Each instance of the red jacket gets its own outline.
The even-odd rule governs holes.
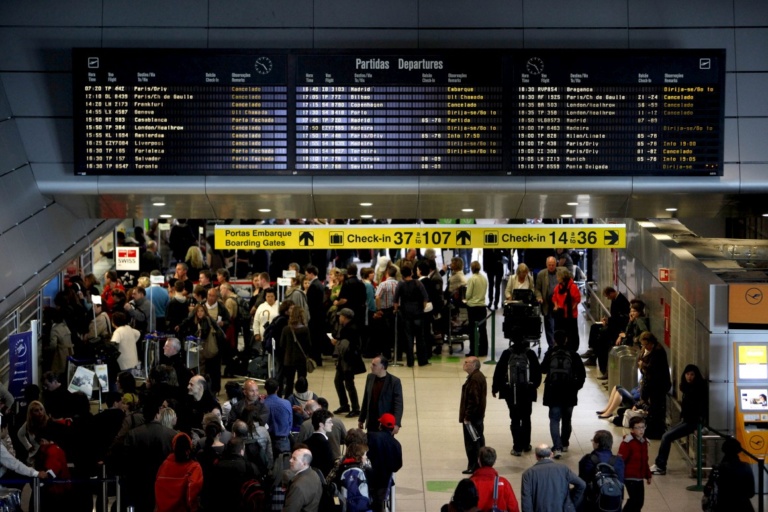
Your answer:
[[[573,280],[569,278],[566,288],[566,293],[560,293],[563,285],[558,283],[555,288],[552,298],[553,303],[557,306],[558,310],[562,310],[565,318],[578,318],[578,312],[577,308],[581,299],[579,291]],[[569,302],[570,308],[566,308],[566,302]]]
[[[645,438],[638,440],[632,434],[628,434],[623,438],[618,451],[618,455],[624,460],[625,468],[625,480],[635,480],[650,479],[652,474],[648,462],[648,455],[649,441]]]
[[[478,509],[484,511],[490,510],[493,505],[493,495],[495,478],[498,474],[496,470],[491,467],[480,467],[471,475],[471,480],[475,485],[478,491],[479,500],[478,503]],[[499,477],[497,504],[498,510],[509,512],[519,512],[519,506],[511,484],[505,477]]]
[[[202,488],[203,480],[203,474],[200,464],[195,461],[189,461],[182,463],[177,462],[173,452],[165,460],[158,471],[155,487],[156,512],[196,512],[200,506],[198,498]]]

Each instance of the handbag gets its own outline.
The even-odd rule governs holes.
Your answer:
[[[216,325],[209,322],[210,329],[208,335],[204,341],[201,354],[203,358],[208,359],[212,358],[218,355],[219,350],[216,330],[219,328]]]
[[[622,421],[622,426],[625,428],[629,428],[630,419],[637,416],[645,418],[647,413],[643,410],[637,410],[627,409],[624,413]]]
[[[432,302],[427,302],[425,306],[424,307],[424,313],[428,313],[433,311],[433,306]]]
[[[294,341],[298,346],[305,358],[306,362],[306,367],[307,373],[313,373],[317,366],[316,362],[312,359],[307,356],[303,348],[296,338],[295,332],[291,326],[290,328]]]

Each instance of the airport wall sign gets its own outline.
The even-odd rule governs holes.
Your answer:
[[[353,249],[425,247],[458,248],[614,248],[626,248],[626,228],[624,224],[524,225],[459,225],[455,226],[435,225],[336,225],[320,226],[316,225],[276,226],[272,225],[238,226],[215,226],[215,247],[220,250],[283,249]]]

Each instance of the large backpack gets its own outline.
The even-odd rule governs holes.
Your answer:
[[[238,325],[249,325],[251,322],[250,310],[249,303],[242,297],[235,295],[235,300],[238,306]]]
[[[363,470],[356,467],[352,467],[343,472],[340,479],[339,497],[343,512],[362,512],[369,511],[371,507],[368,485]]]
[[[573,381],[573,364],[571,354],[568,350],[562,349],[555,349],[550,360],[548,372],[548,383],[559,386],[561,385],[570,386]]]
[[[526,353],[517,353],[511,351],[508,363],[508,382],[513,392],[515,392],[519,389],[526,389],[530,381],[530,364]]]
[[[241,510],[244,512],[267,512],[267,506],[266,493],[262,482],[257,479],[250,479],[243,483],[241,487]]]
[[[604,463],[599,461],[597,455],[593,454],[590,459],[595,466],[595,473],[587,488],[587,499],[591,506],[591,510],[606,512],[617,512],[621,511],[623,498],[623,485],[619,479],[614,466],[616,460],[616,456],[612,456],[609,461]]]

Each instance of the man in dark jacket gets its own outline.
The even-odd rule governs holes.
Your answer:
[[[402,446],[394,437],[395,418],[392,414],[386,413],[379,418],[379,431],[371,431],[367,432],[368,457],[371,462],[371,470],[368,480],[373,512],[384,512],[386,497],[392,475],[402,467]]]
[[[564,331],[556,331],[554,335],[555,346],[547,351],[541,366],[542,372],[547,374],[544,391],[543,404],[549,407],[550,431],[553,444],[552,454],[554,459],[559,459],[562,453],[568,451],[570,436],[572,431],[571,420],[574,406],[578,404],[577,393],[583,386],[586,379],[586,373],[583,363],[577,353],[566,348],[567,337]]]
[[[358,425],[360,429],[366,428],[369,432],[378,430],[378,418],[385,413],[389,413],[394,416],[396,421],[393,431],[395,435],[400,431],[403,412],[403,400],[402,385],[400,379],[387,372],[388,361],[383,355],[373,359],[371,363],[371,372],[367,376]]]
[[[608,286],[603,291],[603,295],[611,301],[610,312],[610,317],[601,319],[602,326],[600,334],[597,344],[594,348],[598,366],[603,375],[607,374],[607,365],[609,353],[618,335],[626,328],[629,317],[630,304],[627,298],[612,287]]]
[[[340,327],[338,339],[334,338],[332,342],[336,347],[337,354],[336,369],[334,384],[339,399],[340,407],[334,411],[334,414],[347,413],[345,417],[352,418],[360,415],[360,405],[354,379],[355,374],[351,362],[351,357],[359,358],[360,348],[360,337],[358,328],[354,321],[355,314],[350,308],[343,308],[337,313]],[[365,372],[363,362],[361,374]]]
[[[310,283],[306,293],[307,302],[310,314],[309,327],[312,346],[312,352],[311,356],[320,366],[322,363],[321,353],[331,353],[331,351],[326,334],[325,320],[326,310],[324,306],[325,294],[324,288],[318,277],[319,272],[317,267],[309,264],[306,268],[306,279],[310,279]]]
[[[612,453],[613,439],[611,432],[604,430],[598,430],[594,434],[591,440],[593,449],[591,453],[585,454],[579,462],[579,477],[587,483],[587,494],[585,498],[583,510],[587,512],[596,511],[600,510],[596,501],[598,496],[590,495],[589,491],[590,487],[590,482],[594,480],[597,470],[598,463],[606,463],[612,466],[619,481],[624,484],[624,462],[622,458]]]
[[[484,446],[484,418],[486,406],[487,386],[485,377],[480,370],[481,363],[476,357],[470,356],[465,358],[463,369],[469,375],[462,387],[459,416],[459,420],[463,427],[464,443],[468,461],[467,469],[461,473],[465,474],[471,474],[478,468],[478,461],[479,449]]]
[[[492,396],[499,394],[499,398],[506,401],[510,418],[510,428],[513,440],[512,455],[520,457],[523,451],[527,452],[531,450],[531,425],[532,403],[537,400],[537,389],[541,383],[542,377],[541,369],[536,353],[529,349],[528,343],[517,333],[513,333],[512,345],[502,353],[494,372],[492,387]]]

